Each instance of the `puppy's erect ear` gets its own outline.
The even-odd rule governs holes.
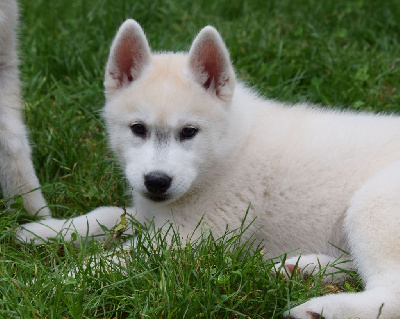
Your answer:
[[[106,69],[105,80],[104,84],[107,91],[112,91],[128,85],[132,82],[138,79],[145,67],[149,65],[151,60],[151,52],[145,35],[142,29],[138,23],[132,19],[128,19],[120,27],[114,39],[111,47]]]
[[[195,39],[189,52],[189,69],[194,78],[204,89],[208,90],[223,100],[229,100],[232,96],[235,84],[235,75],[230,60],[229,53],[220,35],[216,29],[210,26],[207,26],[201,30]]]

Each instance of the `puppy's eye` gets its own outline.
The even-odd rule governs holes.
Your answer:
[[[131,125],[131,127],[130,127],[133,133],[137,136],[141,137],[145,137],[147,132],[145,125],[138,123]]]
[[[191,139],[197,134],[198,130],[198,129],[192,126],[187,126],[182,129],[180,133],[180,139],[183,140]]]

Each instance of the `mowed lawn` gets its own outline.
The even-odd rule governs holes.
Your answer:
[[[102,82],[109,46],[118,27],[127,18],[134,18],[143,26],[153,50],[186,51],[199,30],[206,25],[214,25],[220,32],[228,47],[239,78],[257,89],[260,94],[277,100],[291,102],[309,101],[329,107],[361,112],[400,113],[400,2],[379,0],[295,1],[286,0],[196,1],[77,0],[73,1],[21,0],[20,38],[21,74],[26,109],[25,118],[30,131],[34,161],[44,192],[54,216],[64,218],[84,214],[99,206],[126,206],[130,204],[129,189],[107,144],[101,110],[104,101]],[[284,255],[272,260],[264,260],[261,254],[269,248],[249,242],[243,244],[239,239],[246,226],[219,239],[207,236],[183,247],[176,233],[172,247],[168,247],[162,233],[151,234],[138,228],[135,251],[120,255],[128,261],[128,267],[109,266],[103,260],[93,259],[93,255],[110,253],[122,243],[122,237],[107,241],[109,245],[81,242],[75,246],[58,238],[42,246],[23,245],[15,242],[13,232],[18,224],[33,219],[25,215],[18,198],[11,211],[6,209],[4,200],[0,199],[0,318],[280,318],[288,306],[303,302],[314,296],[341,291],[353,291],[363,289],[355,273],[350,273],[349,280],[339,285],[321,285],[325,270],[316,270],[315,276],[283,278],[276,274]]]

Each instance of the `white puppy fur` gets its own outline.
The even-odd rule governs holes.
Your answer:
[[[191,235],[203,216],[203,226],[209,227],[216,235],[224,233],[227,226],[231,229],[239,227],[249,206],[248,220],[255,220],[248,232],[265,245],[268,258],[297,249],[286,262],[287,269],[292,269],[301,253],[298,268],[328,266],[344,253],[337,247],[350,252],[355,265],[366,285],[363,293],[329,295],[313,299],[288,311],[285,315],[292,318],[376,318],[381,310],[381,318],[400,318],[400,134],[400,117],[323,110],[314,106],[303,104],[290,106],[274,101],[262,99],[235,79],[228,52],[218,32],[212,27],[205,27],[195,39],[189,53],[158,53],[152,54],[143,31],[135,21],[127,20],[120,28],[112,45],[105,76],[106,103],[104,112],[110,143],[132,188],[134,207],[128,209],[128,213],[144,224],[153,219],[157,227],[169,221],[174,223],[184,237]],[[35,234],[44,239],[60,233],[68,239],[75,230],[84,235],[102,234],[101,224],[110,228],[118,222],[123,210],[115,207],[101,207],[84,216],[68,220],[51,220],[28,224],[17,235],[23,240],[35,240]],[[346,263],[341,267],[350,268],[352,263]]]
[[[28,142],[26,129],[23,123],[22,110],[18,65],[18,60],[16,48],[16,32],[18,17],[18,7],[16,1],[10,0],[0,1],[0,111],[0,182],[4,196],[9,199],[15,195],[22,195],[24,206],[30,215],[46,216],[50,216],[50,212],[47,206],[40,189],[40,185],[35,173],[31,159],[29,142]]]

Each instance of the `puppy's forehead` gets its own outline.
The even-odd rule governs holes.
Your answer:
[[[187,54],[183,53],[159,53],[152,56],[150,71],[147,76],[147,81],[157,81],[161,78],[162,79],[171,79],[178,82],[187,80],[187,76],[185,76],[185,71],[187,64],[188,58]]]
[[[154,113],[159,123],[172,118],[181,116],[186,116],[191,113],[208,113],[210,103],[205,102],[210,98],[203,88],[192,80],[185,70],[187,57],[183,54],[167,54],[165,55],[155,56],[152,64],[148,72],[133,89],[132,95],[137,101],[137,106],[141,111]]]

